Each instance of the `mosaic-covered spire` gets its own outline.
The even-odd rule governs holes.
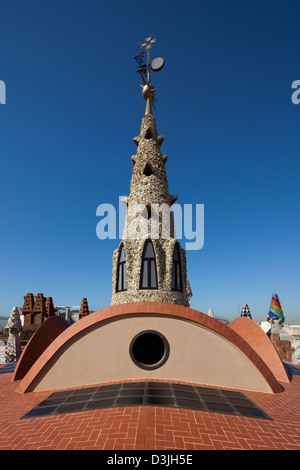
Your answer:
[[[251,320],[252,318],[250,311],[250,310],[247,304],[244,304],[244,305],[241,312],[241,316],[250,318]]]
[[[129,195],[124,201],[127,206],[126,222],[122,240],[113,257],[113,282],[112,305],[122,303],[140,301],[153,301],[173,303],[188,306],[191,292],[187,279],[186,264],[186,254],[176,237],[172,206],[177,199],[177,195],[170,195],[166,172],[167,155],[161,153],[161,146],[165,138],[157,132],[156,121],[152,113],[151,106],[154,102],[154,88],[150,83],[149,78],[144,82],[143,95],[147,102],[145,114],[143,116],[139,135],[133,139],[137,149],[136,154],[131,157],[133,168]],[[153,40],[150,36],[145,39]]]
[[[277,320],[281,319],[282,321],[283,322],[285,318],[283,312],[279,299],[278,295],[273,293],[270,306],[268,316],[271,320]]]

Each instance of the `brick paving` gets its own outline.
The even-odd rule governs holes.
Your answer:
[[[0,450],[170,450],[174,449],[187,450],[276,450],[300,450],[300,367],[293,366],[294,374],[289,384],[284,383],[284,393],[271,394],[243,391],[246,396],[270,416],[272,420],[259,419],[225,414],[163,407],[142,406],[101,409],[28,419],[20,419],[23,415],[53,392],[35,392],[23,394],[16,392],[17,382],[12,382],[12,373],[0,374],[0,398],[1,402],[0,425]]]

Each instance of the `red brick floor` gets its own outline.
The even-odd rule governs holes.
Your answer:
[[[0,450],[37,450],[41,449],[58,450],[123,450],[170,450],[174,449],[189,450],[197,449],[220,450],[240,449],[249,450],[300,450],[300,375],[294,375],[290,384],[284,384],[285,392],[274,395],[254,392],[242,392],[270,416],[272,420],[259,419],[215,413],[162,407],[130,407],[96,410],[37,418],[20,419],[23,415],[48,396],[51,392],[38,392],[23,394],[15,392],[17,383],[11,381],[12,374],[1,374],[0,379],[0,401],[1,405],[0,422]]]

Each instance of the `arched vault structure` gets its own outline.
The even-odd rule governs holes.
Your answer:
[[[283,390],[269,365],[251,344],[233,329],[212,317],[191,308],[167,303],[153,302],[135,302],[111,306],[95,312],[75,323],[63,331],[43,352],[20,382],[17,390],[21,392],[52,390],[109,383],[116,381],[131,380],[163,380],[270,393],[277,393]],[[265,335],[266,345],[270,339]]]

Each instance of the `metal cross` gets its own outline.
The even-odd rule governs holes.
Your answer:
[[[143,49],[144,47],[147,52],[147,64],[149,67],[150,63],[150,50],[152,47],[152,43],[153,45],[156,41],[156,38],[152,38],[152,36],[148,36],[144,39],[146,40],[141,44],[141,46]]]

